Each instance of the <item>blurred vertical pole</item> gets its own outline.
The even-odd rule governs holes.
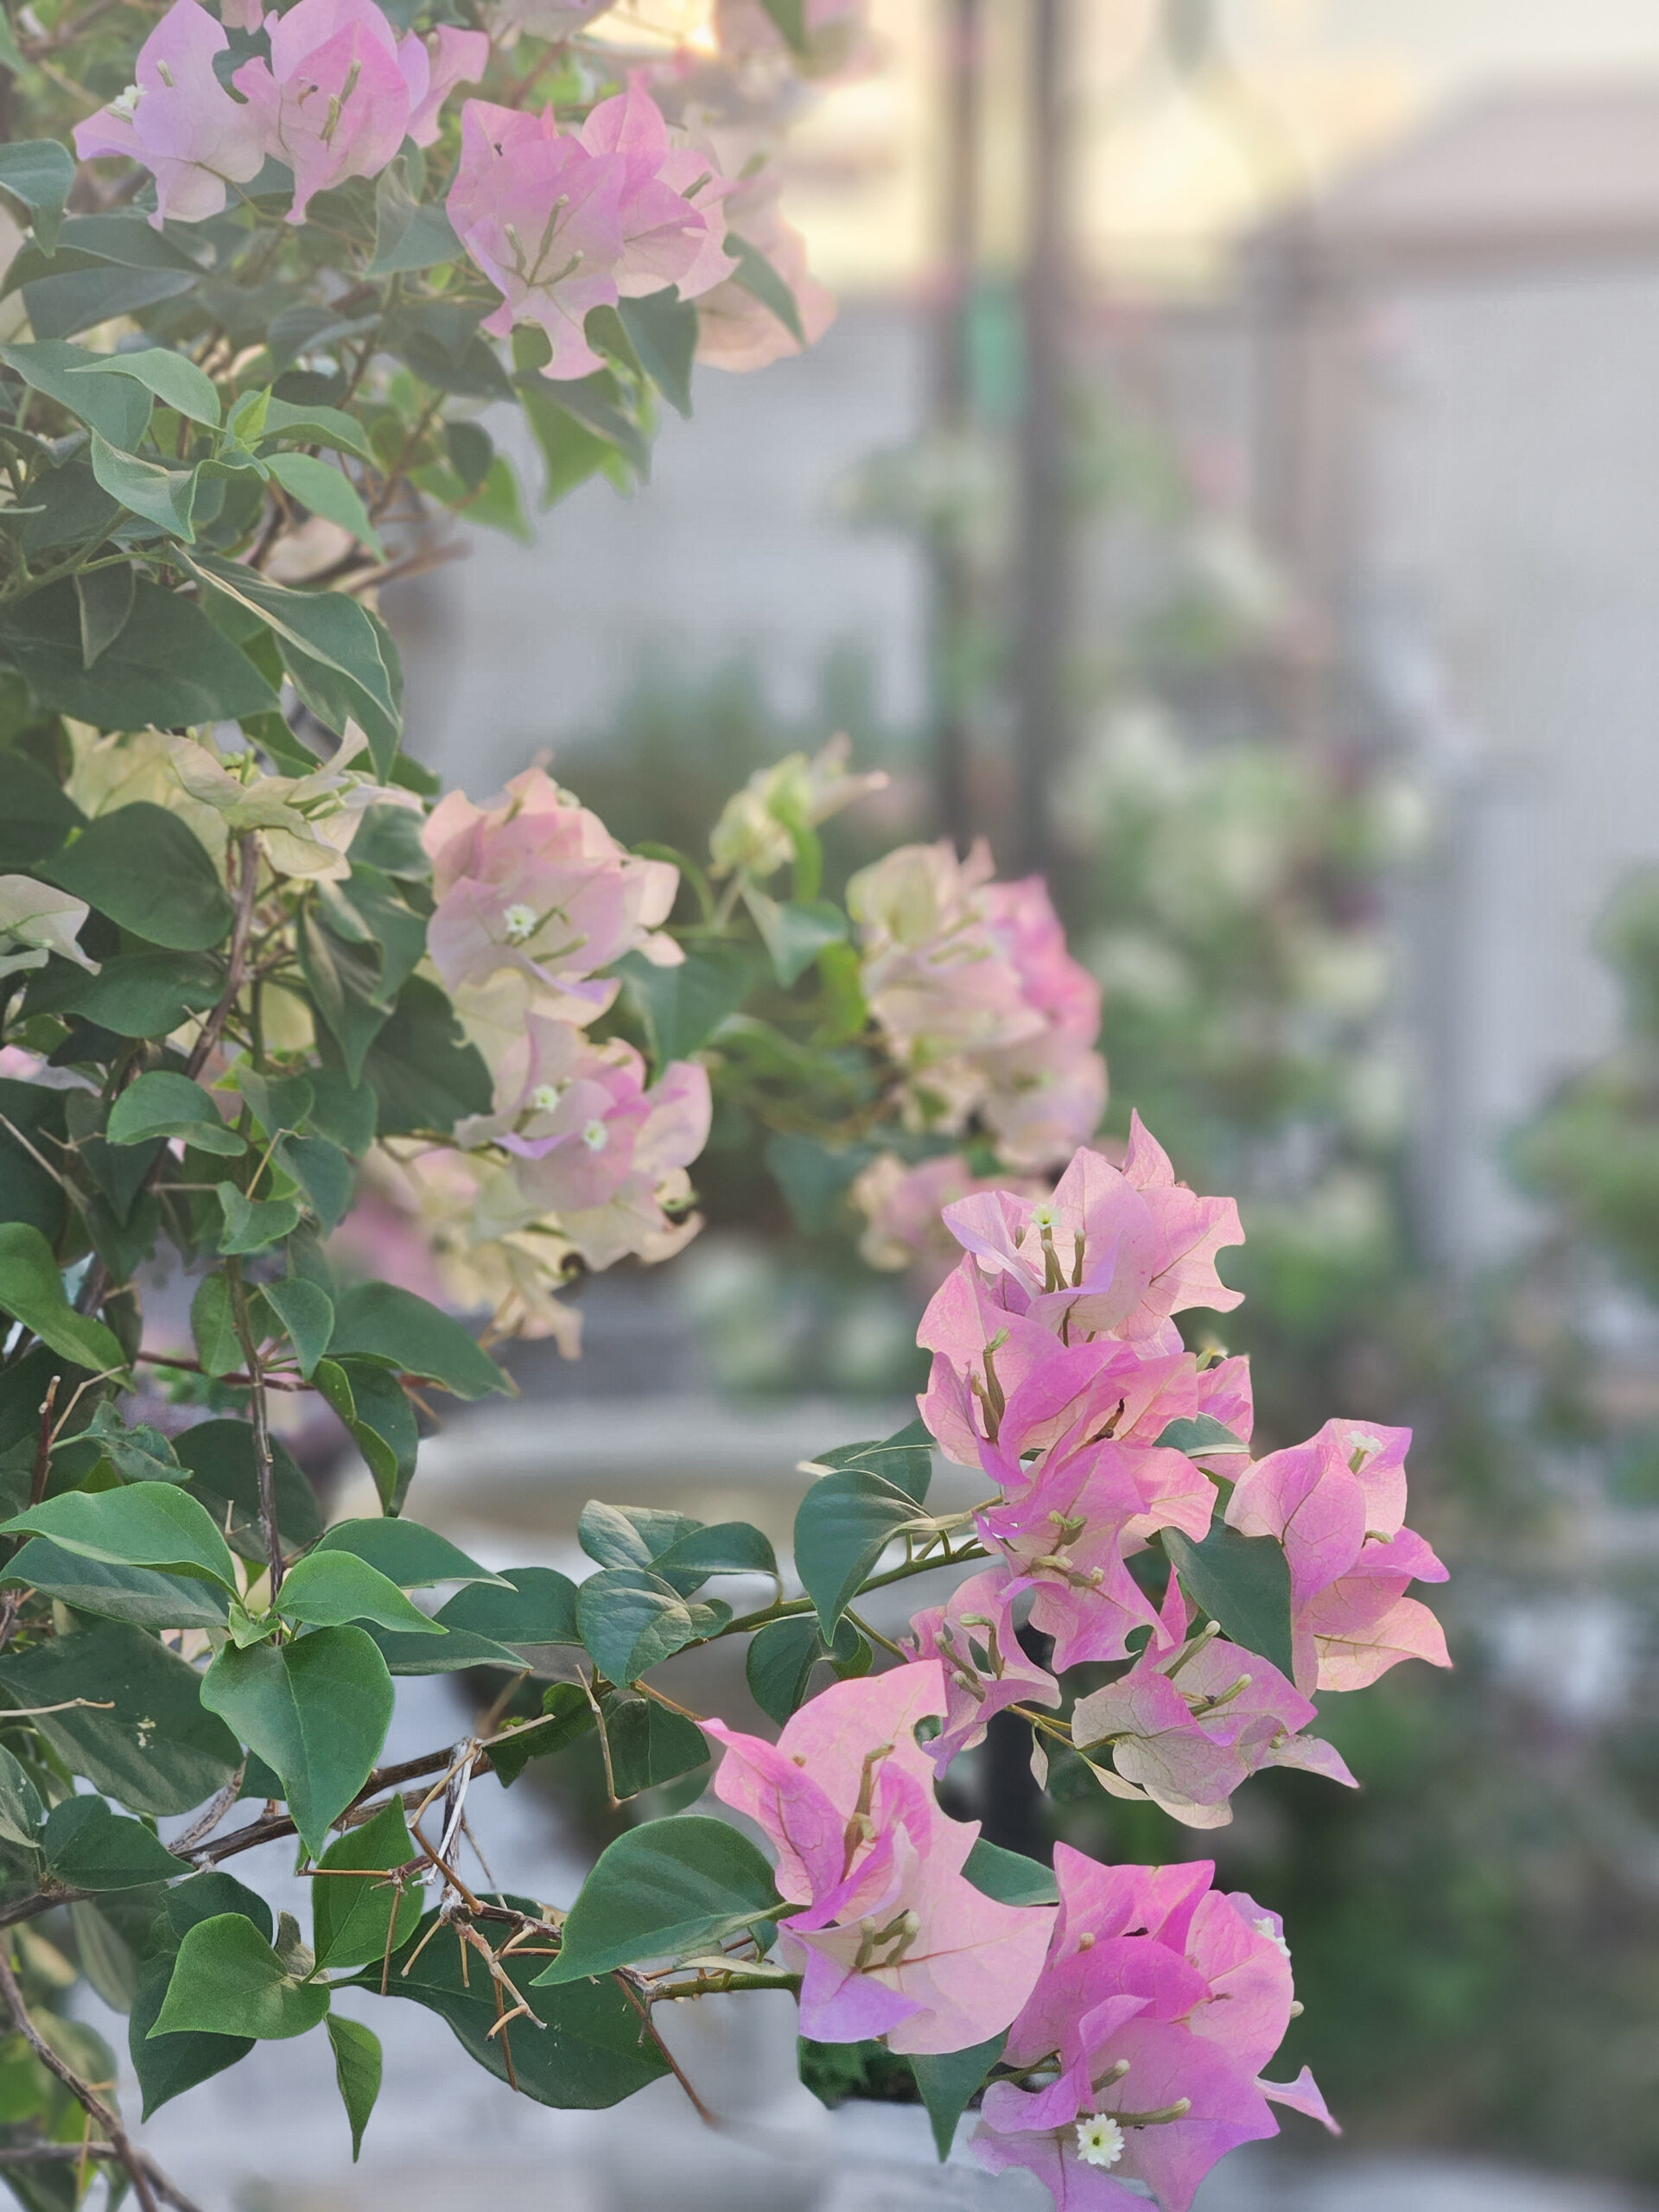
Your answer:
[[[1067,0],[1032,0],[1026,140],[1028,200],[1027,264],[1022,293],[1025,391],[1020,448],[1021,486],[1015,672],[1018,747],[1015,830],[1018,850],[1004,859],[1026,870],[1047,872],[1052,856],[1049,813],[1053,778],[1064,751],[1066,711],[1070,552],[1065,418],[1069,290],[1065,61]]]
[[[940,268],[932,327],[932,423],[935,437],[947,447],[958,445],[969,432],[972,408],[969,326],[976,270],[982,0],[943,0],[943,155],[940,180]],[[939,830],[959,848],[966,848],[973,831],[969,774],[971,734],[969,705],[973,580],[959,519],[949,511],[935,518],[929,542],[931,592],[929,643],[935,796]]]

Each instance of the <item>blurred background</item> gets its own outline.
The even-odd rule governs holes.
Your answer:
[[[1114,1135],[1137,1107],[1196,1188],[1237,1193],[1249,1242],[1224,1267],[1249,1298],[1224,1334],[1255,1355],[1261,1448],[1300,1440],[1333,1412],[1414,1426],[1414,1518],[1449,1560],[1452,1677],[1406,1667],[1327,1717],[1365,1788],[1354,1798],[1286,1772],[1255,1780],[1229,1827],[1203,1837],[1096,1794],[1060,1806],[1065,1834],[1106,1857],[1217,1856],[1226,1879],[1283,1907],[1306,2010],[1285,2056],[1313,2063],[1349,2132],[1334,2152],[1304,2132],[1217,2175],[1205,2206],[1479,2212],[1659,2202],[1659,16],[1633,0],[873,0],[868,68],[827,89],[798,133],[791,213],[842,307],[819,346],[751,379],[700,371],[691,423],[671,419],[631,497],[594,480],[542,518],[534,553],[489,537],[388,599],[408,662],[413,749],[480,798],[540,752],[620,836],[699,849],[724,796],[758,765],[843,728],[891,788],[833,826],[841,873],[905,836],[988,835],[1001,872],[1046,871],[1080,955],[1102,979]],[[785,1537],[806,1454],[904,1419],[924,1283],[868,1267],[840,1187],[729,1118],[697,1173],[711,1226],[670,1267],[589,1283],[583,1361],[525,1350],[521,1404],[454,1427],[423,1459],[424,1512],[480,1552],[563,1561],[588,1494],[751,1514]],[[479,2201],[537,2204],[1025,2205],[1015,2187],[924,2170],[919,2116],[844,2107],[836,2155],[768,2164],[765,2145],[699,2151],[664,2101],[570,2124],[470,2089],[502,2167]],[[358,2196],[321,2152],[310,2205],[425,2201],[453,2148],[442,2027],[411,2019],[431,2088],[378,2114]],[[584,1802],[513,1793],[507,1856],[577,1866],[612,1831],[594,1777]],[[791,2128],[786,2023],[704,2054],[753,2102],[775,2060]],[[647,44],[704,13],[693,0],[630,0],[612,21]],[[212,2094],[157,2126],[211,2134]],[[417,1733],[464,1723],[442,1682]],[[976,1784],[998,1819],[995,1761]]]

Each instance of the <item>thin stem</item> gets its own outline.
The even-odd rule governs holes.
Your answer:
[[[248,1316],[246,1293],[238,1261],[232,1258],[227,1269],[236,1332],[243,1350],[251,1386],[250,1397],[260,1513],[265,1535],[271,1600],[274,1604],[283,1583],[284,1565],[275,1493],[274,1461],[269,1427],[267,1399],[258,1354]]]
[[[158,2193],[181,2212],[197,2212],[197,2208],[130,2142],[111,2107],[49,2045],[32,2021],[4,1946],[0,1944],[0,1995],[10,2013],[13,2024],[40,2062],[71,2092],[99,2128],[129,2177],[144,2212],[158,2212]]]

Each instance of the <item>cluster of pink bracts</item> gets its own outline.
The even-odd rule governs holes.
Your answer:
[[[540,116],[473,99],[462,109],[461,156],[446,207],[464,250],[504,296],[483,327],[503,337],[517,324],[539,326],[549,340],[548,378],[577,378],[604,366],[584,337],[583,319],[593,308],[677,286],[682,300],[710,298],[710,357],[732,368],[755,365],[793,343],[781,324],[757,334],[748,325],[777,321],[732,279],[738,264],[725,249],[728,222],[792,285],[805,334],[814,339],[833,312],[827,296],[805,278],[798,241],[776,211],[777,181],[746,157],[725,175],[712,137],[690,129],[673,133],[638,73],[626,92],[599,103],[577,130],[561,130],[550,106]],[[229,186],[247,186],[272,159],[293,174],[289,222],[301,224],[315,194],[387,168],[407,137],[423,147],[437,138],[443,101],[458,85],[483,79],[493,47],[486,31],[443,26],[429,36],[398,35],[375,0],[300,0],[284,14],[262,16],[259,0],[222,0],[226,22],[268,35],[269,50],[235,68],[227,90],[214,66],[229,48],[226,29],[195,0],[176,0],[139,50],[133,85],[74,131],[80,157],[126,156],[152,171],[157,199],[154,220],[200,221],[224,209]]]
[[[1243,1360],[1206,1361],[1183,1348],[1173,1313],[1237,1305],[1215,1270],[1217,1250],[1243,1239],[1234,1204],[1178,1185],[1166,1157],[1137,1121],[1122,1169],[1081,1150],[1046,1203],[1001,1191],[963,1198],[944,1217],[966,1255],[929,1306],[920,1340],[935,1356],[924,1417],[950,1457],[982,1468],[1000,1495],[974,1516],[981,1541],[997,1560],[912,1623],[914,1658],[881,1676],[830,1687],[790,1720],[776,1745],[710,1725],[727,1750],[714,1787],[725,1802],[760,1822],[779,1849],[783,1957],[800,1974],[803,2032],[824,2042],[884,2036],[893,2050],[926,2056],[967,2050],[1007,2031],[1002,2077],[987,2091],[974,2147],[988,2167],[1027,2166],[1071,2212],[1144,2202],[1126,2183],[1148,2187],[1166,2212],[1185,2212],[1204,2173],[1230,2147],[1274,2133],[1274,2101],[1332,2124],[1310,2075],[1283,2086],[1262,2080],[1294,2012],[1290,1961],[1280,1921],[1246,1896],[1214,1891],[1211,1864],[1103,1867],[1061,1846],[1058,1908],[1002,1904],[978,1891],[962,1870],[978,1829],[941,1811],[932,1781],[1007,1706],[1058,1707],[1060,1674],[1077,1662],[1127,1661],[1137,1630],[1146,1642],[1116,1680],[1075,1704],[1071,1734],[1109,1789],[1151,1798],[1193,1827],[1224,1821],[1230,1792],[1264,1764],[1293,1764],[1352,1782],[1336,1751],[1306,1734],[1314,1690],[1358,1688],[1408,1656],[1449,1664],[1439,1623],[1406,1589],[1446,1572],[1404,1522],[1406,1432],[1333,1421],[1308,1444],[1250,1464],[1243,1452],[1187,1454],[1157,1441],[1171,1421],[1206,1416],[1248,1444],[1252,1402]],[[1224,1493],[1207,1463],[1236,1471],[1224,1517],[1240,1534],[1278,1541],[1289,1564],[1295,1680],[1193,1619],[1173,1572],[1159,1603],[1128,1564],[1161,1530],[1203,1540]],[[1052,1672],[1020,1649],[1015,1605],[1053,1642]]]

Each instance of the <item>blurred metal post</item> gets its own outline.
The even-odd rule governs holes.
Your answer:
[[[1025,391],[1020,451],[1021,505],[1018,576],[1016,852],[998,857],[1028,871],[1047,871],[1052,857],[1049,813],[1053,778],[1064,751],[1066,722],[1070,548],[1065,410],[1070,278],[1066,200],[1069,181],[1065,86],[1066,0],[1032,0],[1027,134],[1028,237],[1023,298]]]
[[[943,0],[943,157],[940,168],[940,265],[932,325],[932,429],[935,440],[947,448],[958,446],[970,429],[972,410],[969,327],[977,259],[982,0]],[[928,543],[931,590],[929,646],[935,797],[939,829],[960,849],[970,841],[973,829],[969,782],[973,578],[958,516],[949,509],[935,517]]]

